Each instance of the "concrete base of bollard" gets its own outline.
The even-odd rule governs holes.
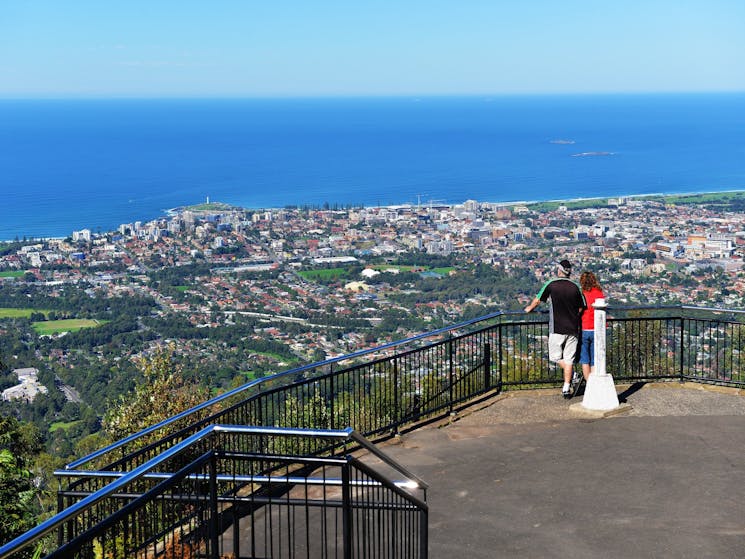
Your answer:
[[[620,407],[610,410],[592,410],[584,407],[581,402],[579,402],[570,405],[569,410],[572,416],[579,419],[602,419],[630,412],[633,408],[630,404],[626,403],[620,404]]]
[[[587,381],[582,406],[590,410],[597,410],[601,411],[612,410],[619,407],[619,402],[612,376],[610,374],[600,375],[592,373]]]

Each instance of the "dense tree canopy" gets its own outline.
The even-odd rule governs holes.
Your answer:
[[[118,440],[164,420],[205,401],[208,397],[208,391],[186,377],[181,368],[174,360],[172,348],[164,348],[148,358],[140,360],[139,364],[142,375],[142,382],[137,383],[133,393],[121,395],[117,402],[109,409],[103,420],[103,428],[110,441]]]
[[[33,458],[41,449],[41,435],[32,424],[21,424],[14,418],[0,415],[0,543],[7,542],[33,527],[36,523],[36,516],[39,512],[38,489],[32,471]]]

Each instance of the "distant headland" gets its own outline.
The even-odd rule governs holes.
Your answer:
[[[672,205],[705,205],[725,209],[730,206],[740,208],[745,206],[745,190],[730,190],[726,191],[664,194],[665,193],[639,194],[621,195],[614,197],[582,198],[571,198],[540,201],[535,200],[491,201],[482,202],[493,206],[506,207],[524,206],[533,210],[541,211],[554,210],[563,206],[572,210],[613,205],[622,205],[630,201],[656,201]],[[167,214],[172,216],[187,211],[201,213],[235,211],[246,210],[253,211],[276,210],[280,207],[249,208],[220,202],[209,202],[183,206],[167,210]],[[467,202],[459,203],[439,203],[438,206],[445,207],[458,206]],[[368,206],[366,207],[397,207],[406,206],[411,204]],[[308,209],[323,209],[319,206],[307,206]],[[298,206],[289,205],[283,209],[296,208]]]
[[[185,211],[200,212],[212,212],[227,211],[237,209],[237,207],[230,204],[219,202],[211,202],[208,197],[206,202],[185,206],[181,206],[165,210],[166,215],[175,215]]]
[[[629,200],[640,201],[656,201],[671,205],[703,205],[726,211],[741,211],[745,204],[745,190],[736,189],[736,190],[708,192],[663,194],[658,193],[635,195],[621,195],[614,197],[561,199],[542,201],[525,201],[520,204],[533,210],[542,211],[554,210],[562,206],[573,210],[587,208],[593,208],[610,205],[613,200],[620,202]],[[516,205],[516,203],[503,205]]]

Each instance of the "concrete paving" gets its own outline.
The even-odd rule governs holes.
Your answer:
[[[671,383],[616,387],[625,412],[596,419],[581,417],[571,411],[571,403],[552,390],[506,393],[485,401],[446,422],[415,430],[383,445],[383,449],[430,484],[429,495],[430,558],[560,557],[585,558],[658,558],[745,557],[745,397],[737,391]]]

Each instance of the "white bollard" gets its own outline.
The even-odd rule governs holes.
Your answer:
[[[603,375],[607,375],[606,362],[606,312],[607,304],[603,298],[599,298],[592,304],[595,310],[594,317],[594,340],[595,366],[594,374]]]
[[[606,311],[607,305],[604,299],[600,298],[596,300],[592,307],[595,309],[594,324],[594,370],[590,375],[587,381],[582,406],[587,409],[604,411],[616,409],[620,406],[612,376],[607,374],[606,365]]]

